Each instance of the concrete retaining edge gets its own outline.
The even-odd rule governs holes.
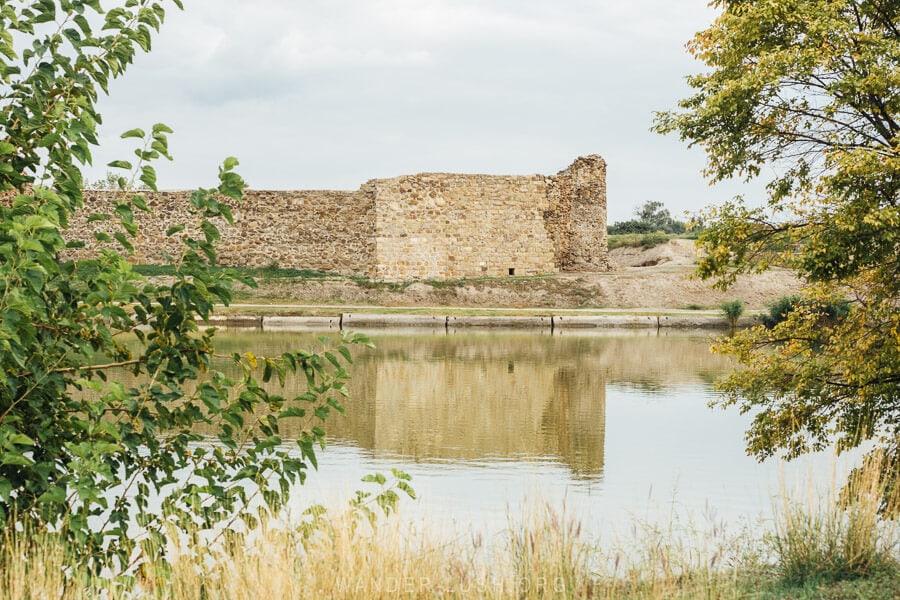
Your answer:
[[[385,327],[435,327],[446,328],[448,317],[444,316],[427,315],[393,314],[347,313],[342,313],[340,317],[340,328],[346,329]]]
[[[207,321],[203,322],[204,325],[214,327],[230,327],[253,328],[262,328],[263,324],[263,317],[255,316],[244,316],[240,315],[230,316],[224,316],[212,315]]]
[[[419,328],[424,329],[445,328],[499,328],[567,330],[572,329],[660,329],[664,328],[681,329],[728,329],[729,325],[725,317],[708,315],[687,316],[675,315],[597,315],[527,316],[455,316],[400,314],[344,313],[334,316],[213,316],[205,324],[209,326],[226,327],[255,328],[269,331],[362,329],[373,328]],[[759,318],[751,316],[738,319],[737,328],[749,327],[759,323]]]
[[[595,316],[556,316],[552,317],[554,328],[566,329],[575,328],[658,328],[659,325],[657,316],[623,315],[599,315]]]
[[[287,331],[301,329],[330,329],[339,330],[341,327],[341,316],[266,316],[262,318],[262,329],[268,331],[278,331],[282,330]]]
[[[725,317],[697,316],[658,316],[659,328],[691,328],[714,329],[728,329],[730,325]],[[751,316],[739,318],[735,326],[738,328],[746,328],[760,323],[759,318]]]
[[[455,316],[451,317],[447,317],[447,328],[485,327],[508,328],[553,328],[553,317],[547,316]]]

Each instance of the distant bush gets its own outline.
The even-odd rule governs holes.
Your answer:
[[[848,301],[844,300],[825,302],[804,299],[797,295],[782,296],[772,303],[767,314],[762,315],[761,319],[764,326],[771,329],[787,319],[788,315],[799,307],[812,307],[820,314],[820,318],[826,321],[831,322],[845,318],[849,312],[850,305]]]
[[[647,249],[663,244],[675,237],[661,233],[648,233],[646,234],[632,234],[610,235],[608,238],[608,248],[613,249],[623,247],[639,247]]]
[[[351,275],[347,278],[352,281],[358,286],[364,289],[388,291],[393,292],[402,292],[416,281],[414,280],[409,280],[398,282],[390,282],[371,279],[367,277],[358,275]]]
[[[638,234],[650,233],[655,231],[652,225],[645,222],[632,219],[633,220],[624,221],[609,225],[607,230],[609,235]]]
[[[761,319],[764,326],[771,329],[779,323],[784,321],[790,312],[794,310],[796,306],[800,304],[802,300],[800,296],[793,295],[783,296],[769,305],[767,315],[762,315]]]

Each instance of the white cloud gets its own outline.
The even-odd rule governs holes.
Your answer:
[[[359,48],[323,43],[311,38],[301,31],[294,30],[285,34],[266,53],[266,63],[280,69],[295,71],[307,69],[317,69],[359,67],[366,68],[416,66],[425,66],[431,62],[432,58],[430,51],[413,49],[392,51],[382,48]]]
[[[712,18],[705,0],[616,0],[259,0],[198,0],[186,3],[185,13],[171,12],[151,55],[140,58],[124,80],[113,85],[113,97],[103,103],[106,147],[97,153],[99,176],[103,163],[124,153],[115,140],[119,131],[161,120],[177,129],[171,144],[177,163],[160,166],[161,182],[169,188],[209,184],[218,159],[234,154],[242,160],[242,171],[255,188],[354,188],[367,179],[427,170],[530,173],[562,170],[579,154],[598,152],[610,163],[610,214],[613,220],[628,217],[633,207],[647,199],[663,198],[674,211],[701,206],[716,198],[700,176],[701,157],[678,142],[649,133],[653,110],[669,109],[688,92],[682,77],[697,68],[683,50],[685,41]]]

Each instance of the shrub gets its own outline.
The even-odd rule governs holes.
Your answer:
[[[769,306],[768,314],[761,317],[764,326],[771,329],[788,318],[788,315],[799,307],[808,307],[818,314],[819,319],[827,323],[831,323],[844,318],[849,314],[850,304],[847,300],[837,300],[826,302],[808,300],[796,295],[788,295],[778,299]]]
[[[744,305],[742,301],[738,299],[730,301],[725,301],[720,304],[720,307],[725,317],[727,318],[732,329],[736,327],[738,319],[744,314]]]

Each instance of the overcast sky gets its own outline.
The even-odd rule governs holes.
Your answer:
[[[671,108],[689,92],[683,77],[700,69],[683,48],[692,33],[705,27],[715,15],[704,0],[257,0],[185,0],[185,12],[172,9],[150,55],[140,56],[124,78],[111,84],[111,97],[100,103],[105,125],[90,178],[102,177],[107,161],[127,157],[128,150],[117,141],[120,132],[162,121],[176,130],[169,143],[175,162],[158,165],[161,188],[172,189],[214,185],[218,164],[228,155],[239,157],[241,174],[256,189],[355,189],[368,179],[432,171],[507,174],[557,173],[580,155],[600,153],[608,163],[609,221],[627,219],[646,200],[662,200],[677,216],[742,192],[740,185],[709,187],[702,176],[703,156],[699,150],[690,151],[675,137],[650,133],[653,112]]]

